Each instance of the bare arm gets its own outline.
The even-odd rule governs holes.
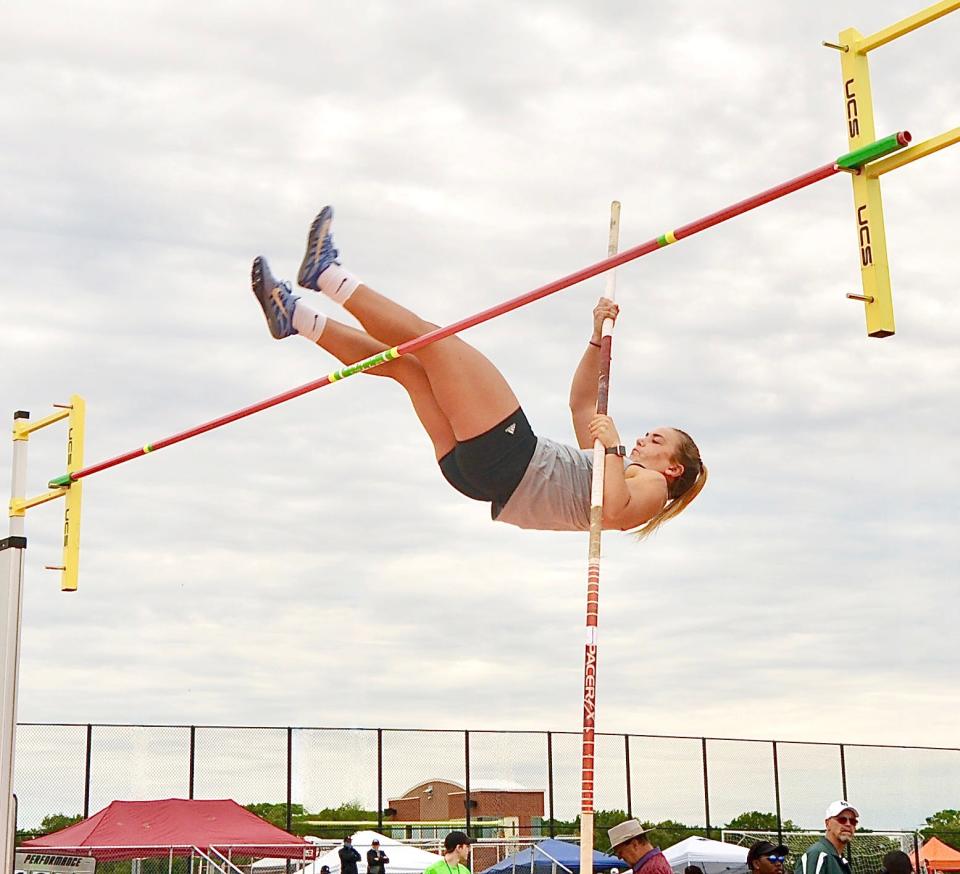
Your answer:
[[[593,438],[589,432],[589,425],[596,412],[597,395],[600,361],[600,341],[602,324],[605,318],[610,318],[615,321],[618,314],[618,306],[607,298],[601,298],[593,312],[593,330],[590,341],[575,371],[570,390],[569,403],[573,424],[579,447],[587,450],[593,446]]]
[[[603,508],[603,528],[625,530],[639,526],[649,520],[665,506],[667,498],[667,487],[665,478],[658,472],[635,466],[625,470],[622,458],[609,454],[605,458]],[[620,437],[612,419],[608,416],[597,414],[588,422],[588,433],[591,445],[596,438],[607,448],[620,445]]]

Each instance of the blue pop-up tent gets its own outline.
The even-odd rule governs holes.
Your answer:
[[[576,874],[580,869],[580,849],[577,844],[553,839],[545,839],[531,847],[507,857],[496,864],[484,870],[482,874],[560,874]],[[616,858],[594,850],[593,855],[593,870],[603,872],[624,871],[630,866]]]

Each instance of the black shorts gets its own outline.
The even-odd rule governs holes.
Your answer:
[[[519,409],[483,434],[462,442],[438,461],[442,473],[449,483],[462,494],[474,500],[504,504],[519,484],[535,451],[537,439],[522,409]]]

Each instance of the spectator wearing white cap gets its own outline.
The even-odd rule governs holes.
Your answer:
[[[653,847],[646,835],[648,830],[636,819],[630,819],[615,826],[608,830],[611,852],[632,866],[632,874],[672,874],[672,868],[659,848]]]
[[[825,811],[825,835],[805,851],[795,866],[795,874],[850,874],[850,864],[844,855],[847,845],[854,836],[859,820],[859,813],[847,800],[839,800],[830,804]]]

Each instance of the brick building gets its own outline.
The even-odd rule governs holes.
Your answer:
[[[470,830],[473,837],[492,838],[540,837],[544,808],[544,792],[503,781],[472,780],[470,788]],[[418,784],[404,793],[402,797],[389,799],[386,820],[407,824],[408,837],[434,837],[441,840],[450,829],[464,828],[467,815],[466,787],[456,781],[437,779]],[[496,861],[494,848],[474,847],[474,869],[479,870]],[[410,824],[424,822],[424,827],[412,829]],[[477,857],[493,853],[489,860]]]

